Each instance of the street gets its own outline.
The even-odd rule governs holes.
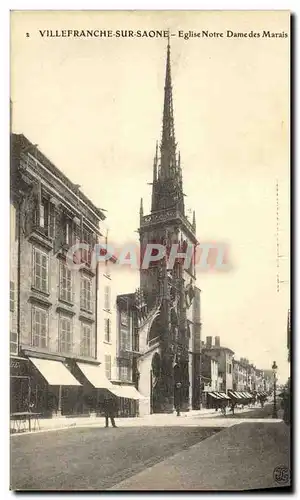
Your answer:
[[[104,429],[102,420],[98,425],[39,432],[30,434],[13,436],[11,440],[11,490],[92,490],[123,489],[155,489],[160,481],[168,481],[162,485],[162,489],[171,489],[176,480],[186,485],[187,489],[203,489],[229,487],[230,477],[235,477],[233,485],[240,484],[250,488],[253,483],[260,487],[259,481],[268,481],[267,485],[272,486],[272,473],[275,466],[288,463],[288,429],[284,422],[271,420],[272,405],[268,404],[263,408],[255,408],[238,415],[224,417],[195,415],[179,418],[166,415],[153,416],[153,425],[136,419],[135,425],[126,425],[126,419],[120,420],[120,427]],[[172,460],[183,460],[184,469],[179,480],[169,474],[173,469]],[[203,468],[201,482],[197,480],[199,468]],[[171,460],[167,476],[163,471],[167,464]],[[254,477],[250,471],[255,469]],[[238,466],[242,468],[238,474]],[[195,451],[199,447],[199,452]]]
[[[73,429],[13,437],[11,441],[11,488],[15,490],[56,489],[93,490],[108,488],[128,477],[170,456],[195,444],[218,431],[218,429],[197,427],[183,427],[110,428],[106,429],[102,427]]]

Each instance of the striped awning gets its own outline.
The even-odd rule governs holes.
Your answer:
[[[210,392],[207,394],[211,396],[215,399],[223,399],[219,397],[221,396],[219,396],[215,393]]]
[[[221,393],[217,393],[224,399],[230,400],[230,398],[226,393],[222,392],[219,392]]]
[[[228,391],[230,396],[234,397],[236,399],[243,399],[243,396],[241,396],[241,393],[234,391]]]

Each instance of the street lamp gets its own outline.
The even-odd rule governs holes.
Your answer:
[[[272,418],[278,418],[277,414],[276,399],[276,385],[277,379],[276,374],[277,376],[277,371],[278,367],[277,366],[276,361],[274,361],[272,367],[273,376],[274,380],[274,392],[273,407],[273,411]]]

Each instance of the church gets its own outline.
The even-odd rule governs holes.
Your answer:
[[[125,365],[136,388],[143,397],[139,402],[139,415],[153,413],[173,413],[175,401],[180,401],[180,407],[182,411],[199,408],[200,398],[200,356],[201,334],[200,307],[200,290],[196,285],[195,252],[197,245],[195,211],[191,222],[186,215],[185,209],[181,160],[175,137],[173,107],[170,44],[168,40],[164,93],[163,121],[161,141],[155,152],[153,166],[151,209],[149,214],[144,214],[143,199],[140,205],[140,222],[139,226],[140,256],[144,255],[147,244],[160,244],[166,248],[166,257],[150,263],[146,268],[140,266],[140,287],[136,292],[119,296],[117,300],[119,333],[118,353],[117,358],[121,373]],[[179,253],[186,253],[189,249],[193,249],[189,265],[184,264],[184,258],[177,258],[174,265],[170,266],[167,256],[171,247],[176,244]]]

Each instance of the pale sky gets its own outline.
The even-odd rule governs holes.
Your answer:
[[[289,33],[289,14],[285,12],[106,12],[29,12],[13,13],[12,20],[11,95],[13,103],[13,131],[24,134],[76,184],[99,207],[106,209],[111,240],[115,243],[137,241],[140,197],[144,198],[145,214],[149,212],[153,161],[156,140],[160,140],[166,51],[166,40],[158,38],[42,38],[37,30],[88,29],[169,30],[177,36],[171,37],[171,55],[176,139],[181,153],[187,208],[196,209],[197,236],[200,241],[228,242],[233,269],[226,273],[198,273],[197,282],[202,291],[202,336],[220,335],[222,344],[234,349],[236,357],[246,357],[259,368],[269,368],[276,359],[282,383],[288,376],[286,337],[287,310],[290,304],[289,284],[283,283],[278,294],[276,290],[276,178],[279,184],[280,228],[280,253],[286,257],[280,261],[280,280],[289,280],[289,190],[289,38],[178,38],[178,31],[245,32],[268,30]],[[139,274],[133,271],[122,275],[118,281],[119,293],[132,292],[139,283]]]

